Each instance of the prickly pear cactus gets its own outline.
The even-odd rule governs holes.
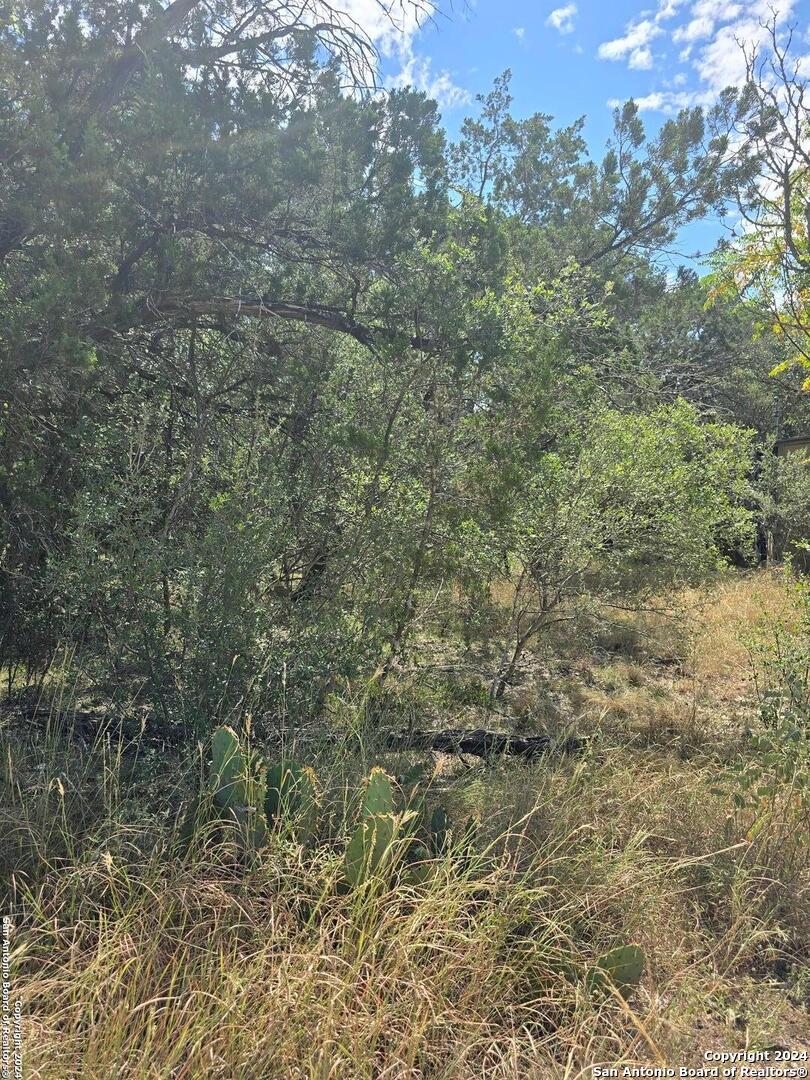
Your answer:
[[[430,850],[437,855],[445,853],[449,848],[451,839],[450,822],[448,815],[444,807],[438,805],[434,810],[429,824],[430,842]]]
[[[285,761],[270,767],[267,774],[267,791],[266,810],[269,821],[294,815],[300,807],[314,800],[316,796],[316,783],[314,771],[291,761]]]
[[[382,768],[374,767],[368,778],[361,808],[361,821],[350,839],[346,852],[344,865],[345,877],[349,884],[356,887],[382,871],[392,858],[392,847],[399,823],[394,814],[394,802],[392,781]]]
[[[394,806],[393,790],[391,777],[381,768],[375,766],[371,771],[368,779],[361,812],[363,817],[384,814],[393,814]]]
[[[590,970],[586,979],[586,984],[591,991],[608,989],[611,984],[622,994],[639,983],[643,971],[645,959],[643,950],[637,945],[631,944],[615,948],[602,955]]]
[[[248,763],[241,747],[238,735],[229,726],[221,726],[214,731],[212,739],[211,790],[214,801],[220,808],[229,809],[235,806],[248,804]]]
[[[407,864],[402,879],[412,885],[423,885],[430,881],[435,871],[435,864],[431,852],[426,845],[417,840],[408,845],[406,849]]]
[[[199,792],[191,801],[187,807],[185,815],[178,828],[177,837],[181,850],[185,850],[193,841],[204,821],[205,816],[204,809],[204,801],[202,796]]]
[[[247,847],[260,848],[264,846],[267,840],[267,826],[261,802],[236,806],[230,809],[230,813],[237,824]]]
[[[313,769],[288,761],[272,766],[267,773],[267,792],[264,806],[268,823],[271,827],[285,821],[294,824],[297,835],[302,842],[307,843],[314,839],[317,831],[318,801],[317,779]]]
[[[350,839],[345,856],[345,877],[349,884],[356,887],[380,872],[390,857],[396,827],[394,815],[390,814],[372,814],[364,817]]]
[[[266,839],[267,828],[264,810],[266,786],[265,767],[261,760],[248,754],[242,747],[238,736],[231,727],[223,726],[216,729],[212,737],[212,760],[210,778],[210,788],[214,805],[237,825],[247,845],[261,847]]]

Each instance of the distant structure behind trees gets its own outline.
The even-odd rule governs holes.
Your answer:
[[[778,457],[783,457],[798,453],[802,453],[810,459],[810,434],[776,440],[774,451]]]

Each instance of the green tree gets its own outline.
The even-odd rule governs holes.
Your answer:
[[[661,289],[647,255],[676,227],[715,203],[728,171],[722,135],[705,141],[700,115],[686,113],[647,146],[634,106],[620,111],[614,145],[599,167],[587,158],[578,126],[554,133],[549,118],[512,119],[505,80],[448,154],[434,102],[412,90],[365,94],[372,49],[347,17],[317,0],[302,5],[176,2],[168,6],[14,3],[0,38],[3,77],[0,256],[0,338],[3,656],[43,667],[61,640],[75,647],[94,679],[140,692],[173,722],[202,726],[243,712],[275,722],[318,713],[331,688],[345,678],[390,670],[406,653],[438,590],[452,581],[470,589],[512,564],[522,542],[518,525],[543,488],[550,454],[562,453],[619,390],[628,408],[638,402],[624,387],[634,298]]]
[[[643,607],[664,589],[698,582],[725,565],[725,550],[751,547],[752,519],[744,504],[751,458],[747,433],[730,424],[703,424],[694,408],[683,401],[642,414],[601,411],[592,414],[587,425],[541,457],[506,532],[508,551],[504,557],[514,588],[507,640],[492,692],[499,697],[512,678],[528,641],[554,623],[575,620],[602,607]]]
[[[655,138],[648,138],[633,100],[614,111],[614,131],[601,162],[590,160],[582,133],[583,119],[554,132],[549,115],[538,113],[520,121],[510,114],[512,100],[509,88],[510,71],[500,77],[489,95],[478,97],[482,114],[463,123],[459,141],[449,152],[453,184],[499,212],[515,227],[511,231],[516,252],[541,278],[548,266],[559,268],[567,260],[617,273],[638,259],[668,248],[680,227],[722,208],[742,174],[730,138],[736,114],[730,93],[707,114],[698,108],[687,109],[664,124]]]
[[[792,30],[781,36],[775,11],[765,27],[768,35],[763,47],[745,49],[746,83],[736,93],[738,155],[746,162],[736,187],[736,199],[745,227],[733,242],[723,245],[717,255],[716,296],[743,296],[760,309],[762,324],[784,338],[788,357],[774,370],[779,373],[810,368],[808,301],[810,297],[810,156],[807,137],[810,130],[810,110],[807,103],[807,83],[795,48]],[[803,389],[810,389],[810,378],[804,378]]]

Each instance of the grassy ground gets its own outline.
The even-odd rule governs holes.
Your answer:
[[[173,845],[177,813],[199,767],[144,744],[136,753],[102,737],[85,747],[55,730],[34,733],[9,717],[2,734],[4,766],[0,858],[9,875],[16,924],[12,939],[12,992],[22,998],[27,1075],[50,1080],[128,1078],[494,1078],[576,1077],[595,1064],[701,1065],[705,1049],[810,1048],[808,820],[791,786],[773,787],[755,803],[735,798],[756,727],[749,637],[796,620],[792,597],[776,574],[737,576],[711,591],[676,597],[680,617],[619,615],[585,634],[538,644],[494,717],[474,671],[485,647],[424,640],[421,672],[403,673],[382,703],[400,721],[595,735],[581,758],[493,764],[375,751],[373,737],[342,752],[311,750],[323,790],[321,841],[307,848],[276,834],[259,857],[247,859],[225,841],[180,856]],[[355,814],[354,795],[368,766],[380,762],[407,787],[420,765],[428,808],[440,801],[456,824],[474,818],[475,845],[439,856],[425,882],[388,878],[348,892],[341,888],[343,850]],[[585,975],[600,953],[626,941],[644,947],[644,978],[627,997],[589,992]],[[335,703],[337,724],[352,703]]]

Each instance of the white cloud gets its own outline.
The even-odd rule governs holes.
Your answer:
[[[431,57],[410,55],[405,61],[399,73],[388,81],[392,87],[412,86],[424,92],[438,103],[441,108],[451,108],[471,104],[472,98],[468,91],[454,82],[449,72],[445,70],[433,72]]]
[[[550,26],[557,30],[562,34],[566,34],[571,33],[574,29],[574,20],[578,12],[577,3],[569,3],[566,6],[554,9],[549,15],[546,20],[546,25]]]
[[[649,47],[645,47],[635,49],[631,52],[628,63],[629,68],[636,70],[650,70],[653,65],[653,60],[652,53]]]
[[[672,36],[674,42],[693,42],[710,36],[714,28],[714,21],[709,17],[703,16],[699,16],[692,19],[684,26],[676,28]]]
[[[690,9],[691,19],[685,24],[676,28],[672,35],[673,41],[691,43],[711,36],[716,26],[738,18],[743,11],[743,6],[736,0],[695,0]]]
[[[601,44],[598,49],[598,55],[600,59],[616,61],[640,52],[655,38],[664,32],[653,20],[647,19],[628,24],[624,36]]]
[[[692,6],[691,13],[694,18],[709,18],[718,23],[725,22],[738,17],[744,11],[744,5],[736,0],[695,0]]]
[[[417,6],[404,4],[393,7],[390,14],[375,0],[343,0],[342,10],[363,30],[382,53],[386,56],[400,55],[409,51],[420,24]]]
[[[657,91],[634,99],[640,111],[656,111],[668,114],[675,113],[682,109],[700,105],[704,106],[709,105],[714,101],[714,94],[706,91]],[[611,98],[607,103],[610,108],[620,107],[623,103],[621,99]]]
[[[741,84],[745,76],[745,57],[742,48],[757,48],[767,52],[769,41],[768,23],[775,18],[777,27],[783,27],[797,7],[800,0],[659,0],[655,11],[642,11],[637,18],[628,22],[623,36],[599,45],[599,58],[610,60],[625,60],[630,68],[649,71],[655,64],[649,44],[665,32],[671,43],[683,46],[678,53],[680,63],[692,62],[694,89],[688,89],[686,73],[680,72],[663,84],[666,89],[653,91],[636,100],[640,109],[670,113],[694,105],[711,105],[725,86]],[[661,23],[680,14],[678,25],[663,28]],[[810,57],[799,60],[810,66]]]
[[[745,59],[741,45],[745,44],[746,48],[767,46],[769,35],[765,22],[772,17],[772,0],[749,0],[743,17],[733,19],[717,29],[711,41],[701,49],[693,65],[701,81],[717,93],[729,85],[738,85],[745,79]],[[783,24],[795,5],[795,0],[781,0],[776,16],[777,24]],[[721,5],[727,12],[738,5]]]
[[[655,16],[655,21],[659,22],[672,17],[676,14],[678,9],[682,6],[684,0],[660,0],[659,4],[659,8]]]
[[[526,32],[525,27],[515,27],[512,32],[519,40],[523,40]]]
[[[419,4],[382,4],[375,0],[343,0],[342,10],[362,29],[384,57],[399,60],[400,68],[397,74],[385,80],[387,87],[412,86],[424,92],[443,108],[451,108],[472,103],[472,96],[467,90],[456,84],[448,70],[433,71],[431,58],[416,53],[415,40],[420,29]]]

